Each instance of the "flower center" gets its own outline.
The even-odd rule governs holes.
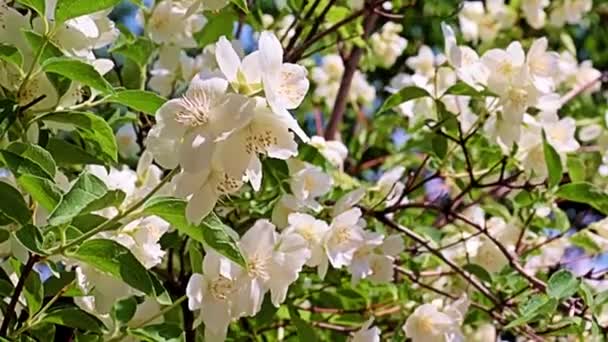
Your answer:
[[[181,101],[182,109],[176,113],[176,121],[187,126],[196,127],[204,125],[209,122],[210,105],[210,101],[205,93],[202,92],[194,96],[182,96]]]
[[[223,195],[227,194],[231,194],[237,191],[242,185],[242,181],[229,176],[227,173],[224,172],[216,186],[216,190],[218,193]]]
[[[419,330],[425,333],[430,335],[433,333],[434,329],[433,319],[431,317],[427,316],[423,316],[418,319],[418,324]]]
[[[245,149],[248,154],[259,153],[264,153],[268,147],[278,144],[278,140],[276,136],[274,136],[271,130],[267,129],[260,132],[252,132],[247,136],[246,141]]]
[[[248,260],[248,275],[255,278],[259,278],[263,280],[268,280],[270,277],[268,268],[268,264],[270,260],[270,256],[260,255],[256,254]]]
[[[351,238],[351,233],[348,227],[338,227],[336,232],[333,236],[333,241],[337,244],[343,244],[350,240]]]
[[[220,275],[220,276],[212,281],[209,286],[209,291],[213,297],[219,300],[224,300],[235,290],[233,281],[227,278]]]

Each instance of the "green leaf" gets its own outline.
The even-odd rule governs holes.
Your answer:
[[[0,181],[0,213],[15,222],[24,225],[30,223],[32,215],[20,192],[16,189],[7,183]]]
[[[559,184],[562,178],[563,173],[561,159],[559,155],[553,147],[548,142],[546,138],[545,132],[543,130],[543,146],[544,154],[546,165],[548,172],[548,184],[549,188],[552,188]]]
[[[296,328],[298,337],[300,341],[305,341],[309,342],[320,341],[320,340],[314,328],[307,322],[302,319],[299,314],[296,308],[292,306],[289,306],[289,313],[290,317]]]
[[[21,229],[17,230],[14,234],[17,240],[27,249],[32,252],[38,254],[44,255],[48,254],[44,252],[41,247],[42,246],[43,238],[41,233],[37,227],[31,224],[27,224],[29,225],[24,225]]]
[[[31,8],[37,12],[41,17],[45,16],[45,0],[18,0],[16,1]]]
[[[437,157],[441,159],[444,158],[447,152],[448,145],[446,137],[440,134],[434,134],[432,139],[432,143],[433,151],[437,156]]]
[[[484,89],[484,90],[479,91],[467,84],[459,80],[458,82],[451,86],[444,92],[442,96],[449,95],[469,96],[474,97],[487,97],[489,96],[496,97],[496,95]]]
[[[95,158],[100,154],[100,159],[117,162],[117,145],[113,131],[107,122],[102,118],[92,113],[84,112],[58,112],[42,116],[40,119],[45,122],[64,124],[63,126],[73,127],[96,154]]]
[[[103,323],[98,318],[75,307],[68,307],[52,311],[46,314],[41,322],[46,322],[91,332],[100,333],[106,329]]]
[[[28,160],[37,165],[47,174],[50,179],[54,179],[56,172],[56,165],[51,154],[43,148],[37,145],[19,142],[12,142],[7,148],[7,150],[16,154],[23,158]]]
[[[577,292],[580,282],[572,273],[567,270],[562,269],[553,274],[549,279],[547,283],[547,294],[552,297],[558,299],[566,298],[571,296]]]
[[[544,295],[535,295],[525,302],[521,309],[521,316],[510,322],[504,329],[509,329],[526,323],[534,321],[547,315],[553,314],[556,308],[558,303],[555,298],[549,298]]]
[[[122,44],[117,45],[110,49],[110,52],[120,54],[128,58],[139,67],[142,68],[146,66],[155,48],[153,43],[149,39],[142,37],[138,37],[135,39],[128,39]]]
[[[591,183],[583,182],[579,182],[575,183],[571,183],[560,186],[555,195],[560,198],[575,202],[587,204],[604,214],[608,214],[608,194]]]
[[[168,292],[157,277],[154,272],[151,271],[148,273],[152,282],[154,288],[154,292],[157,302],[162,305],[170,305],[173,303],[170,296]]]
[[[120,207],[126,196],[126,194],[121,190],[110,190],[100,198],[92,202],[85,207],[79,214],[80,215],[96,211],[110,207],[116,207],[116,208]]]
[[[63,195],[61,190],[55,183],[48,179],[32,175],[26,175],[18,176],[17,181],[21,188],[29,194],[37,202],[49,212],[52,212],[61,200]]]
[[[120,0],[96,0],[92,1],[72,0],[57,0],[57,4],[55,10],[55,25],[58,25],[70,19],[78,17],[110,8],[114,6],[120,2]]]
[[[231,2],[240,8],[243,12],[248,13],[250,13],[249,12],[246,0],[231,0]]]
[[[171,323],[163,323],[159,324],[149,325],[142,328],[134,329],[127,329],[129,335],[134,336],[143,341],[154,342],[178,342],[182,341],[182,335],[183,329],[179,326],[175,324]]]
[[[127,323],[132,319],[136,312],[138,303],[135,298],[133,296],[120,300],[115,303],[112,308],[111,314],[114,319],[123,324]]]
[[[586,175],[584,162],[578,156],[570,153],[567,157],[567,166],[569,175],[572,182],[581,182],[585,181]]]
[[[146,203],[144,211],[145,214],[159,216],[168,222],[180,232],[205,245],[212,248],[218,252],[241,266],[245,267],[246,263],[235,239],[228,233],[229,228],[221,222],[217,216],[213,214],[204,219],[200,226],[196,226],[189,223],[185,216],[186,201],[169,197],[156,197]]]
[[[219,13],[208,17],[208,21],[202,29],[193,35],[199,47],[201,48],[217,41],[221,36],[225,36],[229,40],[231,39],[234,28],[233,24],[236,18],[236,13],[228,9],[225,9]]]
[[[44,169],[43,169],[37,164],[28,159],[22,157],[17,154],[10,151],[4,150],[0,150],[0,161],[4,162],[4,163],[16,177],[26,174],[33,175],[43,178],[52,179]]]
[[[65,195],[59,204],[49,217],[49,223],[53,225],[58,225],[70,222],[73,218],[79,214],[92,203],[104,197],[108,190],[104,182],[95,176],[87,172],[83,172],[79,177],[69,191]]]
[[[154,115],[159,108],[168,100],[152,92],[140,90],[122,90],[124,91],[119,91],[110,97],[107,101],[125,105],[135,110]]]
[[[13,295],[14,288],[13,284],[7,280],[3,279],[0,279],[0,294],[3,298],[7,297],[11,297],[12,293]]]
[[[4,44],[0,44],[0,59],[12,64],[19,68],[21,68],[23,64],[23,56],[21,52],[17,48],[13,46]]]
[[[130,286],[143,292],[148,295],[154,295],[154,287],[147,270],[144,267],[127,248],[112,240],[100,239],[92,239],[84,242],[71,257],[86,263],[110,275],[122,280]]]
[[[41,54],[40,61],[42,63],[48,59],[55,57],[60,57],[64,55],[62,51],[55,45],[50,41],[46,41],[40,34],[34,31],[30,30],[23,31],[26,38],[33,51],[38,51],[44,44],[44,48]]]
[[[92,65],[86,63],[76,59],[68,57],[54,57],[46,60],[42,65],[43,70],[48,73],[54,73],[66,77],[71,80],[79,82],[92,88],[98,90],[103,94],[113,93],[113,88],[95,69]]]
[[[389,96],[383,104],[380,109],[377,113],[379,114],[392,108],[402,103],[419,98],[426,97],[433,97],[425,89],[414,86],[409,86],[403,88],[396,93]]]
[[[72,144],[60,139],[54,138],[50,138],[46,147],[58,164],[64,166],[70,165],[93,164],[103,165],[105,163],[86,151],[79,146]]]
[[[490,273],[478,264],[468,264],[463,267],[463,268],[474,275],[481,280],[487,282],[491,283],[492,281],[492,277]]]

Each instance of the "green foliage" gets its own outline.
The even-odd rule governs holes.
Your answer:
[[[113,93],[113,87],[96,71],[94,67],[79,60],[67,57],[54,57],[52,58],[46,59],[42,65],[42,68],[45,72],[58,74],[67,78],[81,83],[99,91],[103,94]]]
[[[129,285],[147,295],[155,295],[154,286],[147,271],[128,249],[114,241],[102,239],[94,239],[83,242],[71,256],[96,268],[103,272],[107,273],[118,279],[122,280]]]
[[[200,226],[196,226],[188,222],[185,216],[186,202],[180,199],[165,197],[157,197],[146,203],[144,211],[146,214],[159,216],[171,224],[179,231],[193,239],[215,250],[241,266],[245,267],[246,263],[236,242],[234,237],[229,231],[230,228],[223,224],[218,217],[213,214],[204,219]]]
[[[57,0],[55,11],[55,18],[56,26],[70,19],[78,17],[87,14],[104,10],[118,4],[121,0],[101,0],[91,1],[69,0]]]
[[[143,112],[147,114],[154,115],[156,112],[167,100],[152,92],[137,90],[124,90],[117,92],[113,95],[109,97],[108,102],[113,102],[125,105],[135,110]]]

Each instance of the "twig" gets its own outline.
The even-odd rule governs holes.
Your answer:
[[[25,285],[26,280],[32,271],[35,264],[40,260],[40,256],[33,254],[35,255],[30,255],[28,259],[21,272],[21,274],[17,284],[16,285],[12,296],[8,306],[5,312],[5,317],[0,328],[0,336],[6,337],[7,335],[8,328],[12,319],[15,314],[15,308],[22,291]]]

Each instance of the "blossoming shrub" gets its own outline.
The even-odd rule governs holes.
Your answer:
[[[330,1],[159,0],[155,1],[83,0],[0,0],[0,296],[1,341],[266,341],[285,340],[318,341],[604,341],[608,323],[608,294],[604,253],[608,251],[608,163],[607,102],[601,86],[605,80],[608,3],[579,0],[537,1],[412,1],[400,0]]]

